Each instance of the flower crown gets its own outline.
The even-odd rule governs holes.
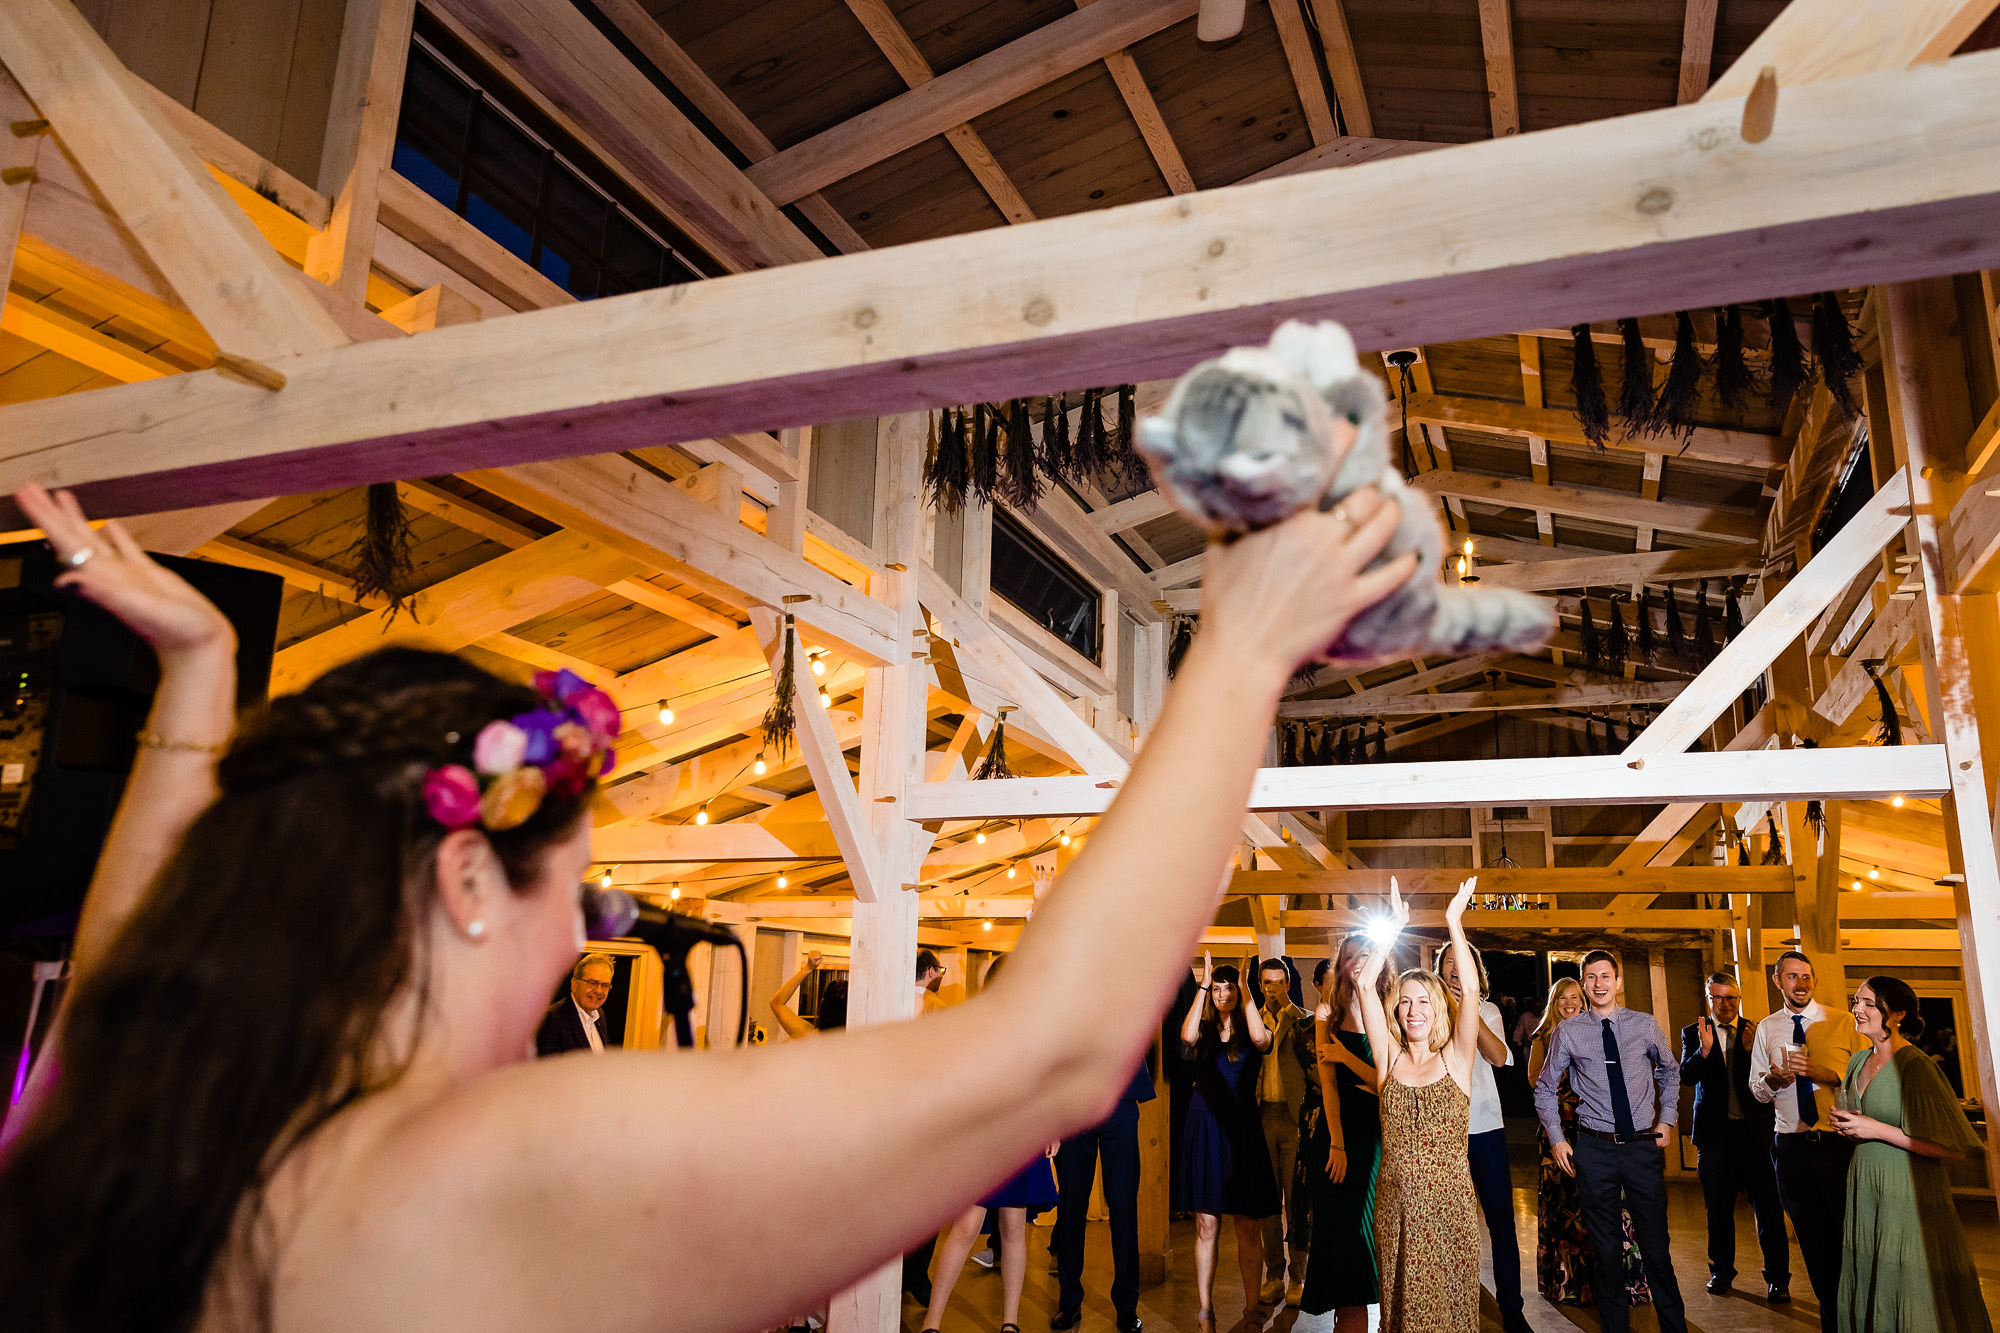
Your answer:
[[[606,693],[565,668],[557,672],[537,672],[533,682],[548,706],[486,724],[473,741],[472,765],[448,764],[427,771],[422,788],[430,816],[449,831],[478,825],[495,832],[518,827],[535,813],[547,793],[570,799],[582,793],[592,778],[608,773],[615,763],[613,744],[622,727],[621,712]]]

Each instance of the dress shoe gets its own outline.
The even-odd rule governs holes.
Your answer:
[[[1767,1284],[1767,1302],[1773,1305],[1789,1304],[1791,1300],[1787,1284]]]
[[[1285,1287],[1285,1302],[1287,1306],[1297,1307],[1302,1303],[1303,1289],[1301,1284],[1295,1283]]]
[[[1285,1292],[1285,1282],[1281,1276],[1264,1284],[1260,1289],[1258,1299],[1259,1305],[1267,1307],[1278,1307],[1282,1305]]]
[[[1143,1321],[1135,1314],[1116,1316],[1115,1327],[1118,1333],[1141,1333],[1143,1326]]]
[[[1521,1312],[1513,1312],[1502,1315],[1502,1327],[1505,1333],[1533,1333],[1532,1327]]]
[[[1705,1285],[1706,1290],[1710,1295],[1723,1296],[1730,1293],[1733,1283],[1733,1275],[1714,1274],[1710,1276]]]
[[[1074,1308],[1065,1310],[1060,1308],[1051,1316],[1050,1325],[1051,1330],[1066,1330],[1078,1327],[1080,1320],[1080,1308]]]

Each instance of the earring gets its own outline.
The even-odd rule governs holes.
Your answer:
[[[475,920],[467,924],[466,932],[469,937],[476,940],[482,938],[486,930],[486,926],[483,920]]]

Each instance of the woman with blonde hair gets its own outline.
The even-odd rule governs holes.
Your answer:
[[[1549,1302],[1583,1306],[1594,1305],[1595,1252],[1584,1226],[1580,1191],[1576,1177],[1558,1168],[1545,1130],[1537,1130],[1540,1143],[1537,1264],[1538,1288]],[[1527,1067],[1530,1084],[1538,1080],[1555,1027],[1586,1007],[1581,985],[1574,977],[1561,977],[1551,987],[1541,1020],[1530,1040]],[[1650,1303],[1651,1296],[1628,1210],[1624,1217],[1623,1275],[1630,1304]],[[1574,1133],[1578,1097],[1570,1090],[1566,1073],[1559,1088],[1560,1113],[1566,1132]]]
[[[1382,1333],[1472,1333],[1479,1328],[1479,1222],[1467,1155],[1472,1079],[1480,1020],[1476,1005],[1455,1006],[1445,982],[1434,972],[1413,968],[1398,977],[1392,1018],[1379,1003],[1364,1001],[1362,1007],[1380,1089],[1382,1152],[1375,1211],[1375,1238],[1379,1265]],[[1358,984],[1365,997],[1373,989],[1397,934],[1408,924],[1410,914],[1392,877],[1389,937],[1368,953]],[[1471,975],[1475,966],[1461,922],[1477,880],[1467,878],[1444,911],[1452,954],[1461,975]]]

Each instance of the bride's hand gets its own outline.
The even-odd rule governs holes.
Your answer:
[[[67,490],[53,494],[32,483],[16,491],[15,499],[29,520],[42,529],[57,558],[67,569],[55,580],[58,587],[72,588],[122,621],[166,659],[217,651],[233,653],[236,642],[231,624],[216,607],[188,583],[150,558],[115,519],[93,531],[74,497]]]

